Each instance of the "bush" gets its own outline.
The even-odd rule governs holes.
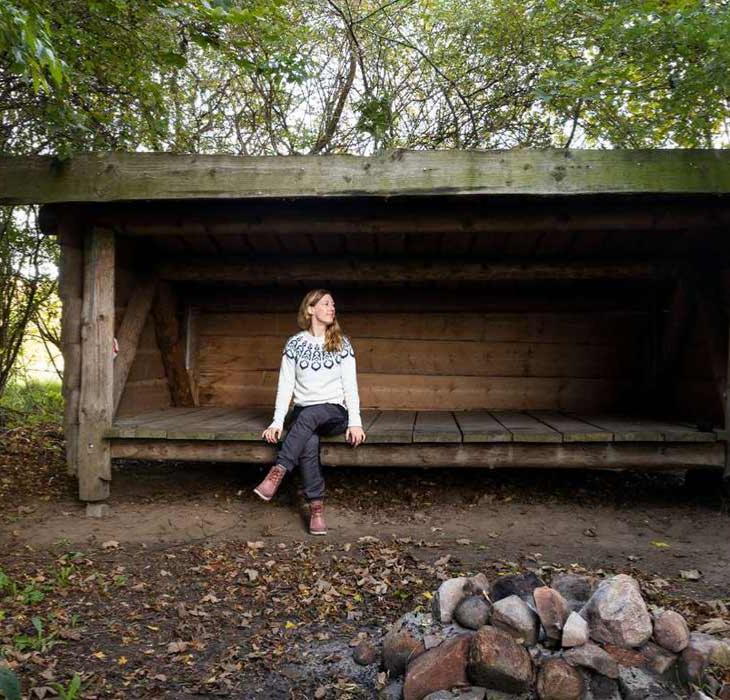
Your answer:
[[[63,403],[61,383],[57,380],[35,380],[17,381],[8,384],[4,393],[0,399],[0,426],[10,428],[22,425],[29,425],[53,423],[61,424],[63,415]]]

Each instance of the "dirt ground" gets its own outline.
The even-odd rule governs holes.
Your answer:
[[[428,595],[446,576],[483,571],[488,577],[529,568],[548,578],[556,570],[633,573],[650,601],[671,604],[697,623],[712,618],[730,602],[730,517],[727,504],[716,490],[689,492],[680,474],[565,471],[332,469],[327,472],[327,537],[308,536],[292,481],[268,504],[251,493],[263,474],[262,467],[244,465],[123,463],[115,465],[107,519],[87,519],[64,472],[60,437],[49,430],[43,437],[15,434],[0,453],[0,572],[16,582],[16,598],[4,597],[0,575],[0,646],[28,688],[52,688],[79,672],[86,697],[313,697],[374,697],[378,683],[376,670],[353,666],[346,649],[354,637],[376,638],[400,613],[428,603]],[[55,640],[47,649],[24,647],[34,613],[44,619]],[[44,600],[34,602],[22,592],[30,586],[44,588]]]

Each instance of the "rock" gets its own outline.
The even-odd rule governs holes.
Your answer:
[[[382,653],[384,667],[389,672],[391,677],[396,677],[404,673],[408,659],[413,655],[414,656],[426,650],[422,637],[433,628],[433,620],[431,615],[418,613],[406,613],[394,623],[384,637]]]
[[[558,592],[546,586],[535,588],[533,594],[536,610],[546,634],[549,639],[558,640],[562,639],[562,633],[563,627],[569,615],[570,611],[566,602],[562,595]]]
[[[369,641],[363,640],[353,649],[353,658],[355,662],[362,666],[367,666],[377,662],[379,660],[379,656],[377,647]]]
[[[494,603],[491,618],[491,625],[509,634],[520,643],[530,646],[537,642],[539,630],[539,619],[536,613],[532,611],[524,601],[516,595],[511,595]]]
[[[640,648],[639,650],[644,660],[644,667],[660,675],[667,673],[675,664],[677,660],[677,655],[669,651],[663,647],[650,641]]]
[[[459,577],[446,580],[439,587],[432,601],[432,607],[434,618],[443,623],[452,622],[454,610],[465,597],[489,591],[489,582],[483,574],[478,574],[473,577]]]
[[[492,611],[492,607],[488,600],[482,595],[473,595],[461,601],[454,611],[454,619],[462,626],[469,629],[476,630],[488,623]]]
[[[594,577],[570,573],[559,573],[553,576],[550,587],[560,593],[566,601],[570,610],[577,612],[582,608],[589,599],[595,590],[598,584],[598,579]]]
[[[712,698],[701,691],[697,690],[691,694],[688,698],[688,700],[712,700]]]
[[[437,691],[426,696],[423,700],[485,700],[486,696],[486,688],[471,687],[466,689],[460,689],[456,692],[444,691]]]
[[[580,613],[588,621],[590,637],[597,641],[609,643],[626,648],[642,646],[652,635],[652,622],[638,584],[631,576],[619,574],[601,582]]]
[[[104,503],[87,503],[86,508],[86,518],[95,518],[99,519],[108,517],[110,514],[110,509],[108,504]]]
[[[509,635],[491,626],[487,625],[479,629],[472,637],[469,649],[467,669],[467,678],[481,687],[512,693],[525,692],[532,681],[532,663],[528,652]]]
[[[580,616],[577,612],[570,612],[570,613],[563,627],[561,645],[564,647],[573,647],[585,644],[588,640],[588,625],[584,618]]]
[[[687,646],[680,654],[678,666],[680,678],[686,683],[701,684],[708,666],[717,665],[730,668],[730,642],[716,638],[704,633],[691,632]]]
[[[378,700],[401,700],[403,695],[403,679],[397,679],[392,681],[378,692]]]
[[[491,584],[490,596],[493,603],[513,595],[518,596],[530,606],[534,606],[534,601],[532,593],[534,589],[546,585],[534,572],[527,572],[523,574],[505,576],[497,579]]]
[[[585,669],[581,669],[585,684],[586,692],[584,700],[622,700],[617,680],[609,678],[601,674]]]
[[[408,664],[406,672],[403,694],[404,700],[420,700],[437,690],[447,690],[455,686],[464,686],[469,685],[466,674],[467,658],[470,646],[471,636],[464,635],[446,641],[439,645],[419,655]]]
[[[683,616],[676,612],[669,610],[665,610],[655,615],[653,623],[653,636],[656,643],[672,652],[677,653],[681,652],[689,643],[689,628]]]
[[[648,673],[642,669],[630,667],[620,667],[619,672],[619,687],[623,700],[678,700],[679,696],[670,689],[660,684]]]
[[[572,665],[585,667],[595,671],[603,675],[614,679],[618,678],[618,666],[615,660],[605,651],[598,645],[588,642],[582,646],[569,649],[564,655],[565,660]]]
[[[537,693],[540,700],[581,700],[585,689],[583,678],[579,672],[562,659],[550,659],[539,669],[537,680]]]

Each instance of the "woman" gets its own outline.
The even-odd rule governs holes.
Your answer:
[[[355,447],[366,439],[361,423],[354,351],[349,339],[344,336],[335,316],[335,304],[331,294],[325,289],[315,289],[306,294],[299,307],[297,322],[302,331],[288,339],[283,350],[273,422],[261,435],[268,443],[279,441],[292,395],[295,405],[288,419],[289,427],[275,464],[254,492],[267,502],[272,499],[285,475],[300,466],[305,496],[310,506],[309,532],[314,535],[325,535],[327,530],[323,510],[324,484],[319,457],[319,440],[321,435],[332,435],[345,432],[347,441]]]

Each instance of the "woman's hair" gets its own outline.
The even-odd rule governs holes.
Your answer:
[[[315,289],[308,292],[304,297],[299,307],[297,318],[297,324],[303,330],[311,330],[311,314],[307,311],[307,307],[315,305],[328,293],[332,297],[331,292],[325,289]],[[325,332],[324,349],[330,352],[341,351],[343,342],[343,333],[335,316],[333,323],[328,326]]]

